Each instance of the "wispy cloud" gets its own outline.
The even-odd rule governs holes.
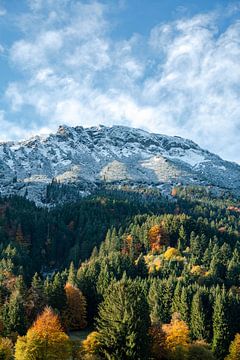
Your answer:
[[[2,7],[0,5],[0,16],[2,16],[6,15],[6,10]]]
[[[218,25],[222,15],[217,11],[158,25],[145,37],[134,33],[130,39],[114,41],[111,35],[111,24],[108,6],[98,2],[86,3],[71,0],[51,1],[34,0],[29,2],[29,13],[22,16],[19,22],[22,30],[22,38],[14,43],[9,51],[12,65],[22,73],[23,80],[8,84],[5,95],[11,105],[11,111],[22,115],[28,108],[32,109],[32,120],[28,124],[30,133],[34,130],[46,131],[55,130],[56,126],[62,122],[70,125],[121,124],[144,128],[148,130],[191,138],[203,146],[222,155],[223,157],[239,161],[240,111],[239,101],[240,89],[240,22],[235,20],[226,28],[220,31]],[[236,13],[240,9],[235,7],[227,10]],[[23,136],[20,130],[18,135]]]

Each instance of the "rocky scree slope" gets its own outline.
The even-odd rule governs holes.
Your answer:
[[[235,163],[224,161],[220,157],[201,148],[193,142],[184,138],[149,133],[139,129],[120,126],[106,127],[101,125],[97,127],[84,128],[80,126],[74,127],[60,126],[56,134],[51,134],[44,137],[37,136],[25,141],[0,143],[0,195],[18,194],[33,200],[38,204],[42,204],[46,195],[47,185],[53,182],[57,182],[65,184],[73,184],[79,188],[79,193],[84,195],[100,184],[105,183],[124,184],[154,186],[162,187],[165,191],[175,184],[188,184],[207,185],[219,188],[228,189],[236,195],[240,195],[240,166]]]

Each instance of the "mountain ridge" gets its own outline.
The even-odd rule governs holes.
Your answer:
[[[235,163],[223,160],[217,155],[203,149],[191,140],[185,139],[178,136],[171,136],[160,134],[150,133],[144,130],[117,125],[108,127],[102,125],[86,128],[80,126],[72,127],[61,125],[56,133],[44,136],[35,136],[30,139],[16,142],[12,141],[0,143],[0,192],[3,196],[13,194],[25,196],[39,204],[43,202],[46,194],[47,185],[56,182],[63,184],[73,184],[83,189],[82,195],[89,193],[88,187],[96,187],[100,183],[119,183],[143,184],[147,186],[170,187],[180,183],[184,185],[194,184],[227,189],[238,196],[240,192],[240,166]]]

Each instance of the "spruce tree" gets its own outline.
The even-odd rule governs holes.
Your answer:
[[[228,308],[227,297],[225,289],[217,291],[215,300],[213,316],[213,336],[212,349],[216,358],[220,360],[224,359],[224,358],[227,353],[230,341],[229,321],[228,316]]]
[[[99,316],[97,320],[97,329],[99,333],[101,352],[107,359],[116,360],[127,360],[148,359],[148,344],[149,346],[148,332],[150,324],[149,311],[148,305],[144,294],[140,284],[136,281],[125,278],[111,285],[109,291],[99,309]]]
[[[28,291],[26,305],[26,312],[30,323],[32,323],[36,318],[39,313],[42,312],[45,307],[47,303],[47,299],[44,292],[43,282],[37,273],[35,273],[34,277],[33,277],[30,289]]]
[[[184,286],[182,288],[179,307],[179,312],[181,316],[181,319],[187,323],[188,324],[189,322],[190,312],[189,310],[190,308],[188,292],[187,288]]]
[[[207,338],[208,338],[208,336],[206,328],[206,322],[203,304],[202,300],[202,296],[200,290],[198,290],[193,297],[192,301],[191,312],[191,323],[190,321],[191,327],[191,335],[194,340],[203,340]]]
[[[11,335],[11,333],[15,332],[21,335],[23,335],[26,329],[26,315],[24,307],[24,301],[21,295],[18,290],[15,290],[11,295],[9,300],[8,302],[4,304],[2,311],[3,331],[5,336]]]
[[[150,316],[152,324],[157,323],[161,321],[162,314],[161,313],[162,308],[161,306],[161,302],[159,298],[160,292],[159,294],[159,289],[158,284],[159,280],[157,279],[153,279],[153,281],[152,281],[149,289],[148,300],[149,305],[150,309]]]
[[[179,313],[181,298],[182,286],[180,282],[181,281],[178,281],[174,291],[174,296],[172,302],[172,313]]]

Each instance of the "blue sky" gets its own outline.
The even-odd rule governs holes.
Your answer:
[[[240,1],[200,0],[193,1],[167,0],[108,0],[97,1],[63,0],[0,0],[0,140],[22,139],[35,134],[43,134],[55,131],[60,124],[89,126],[101,124],[109,125],[120,124],[142,128],[149,131],[182,136],[192,139],[201,146],[219,154],[225,159],[240,162]]]

